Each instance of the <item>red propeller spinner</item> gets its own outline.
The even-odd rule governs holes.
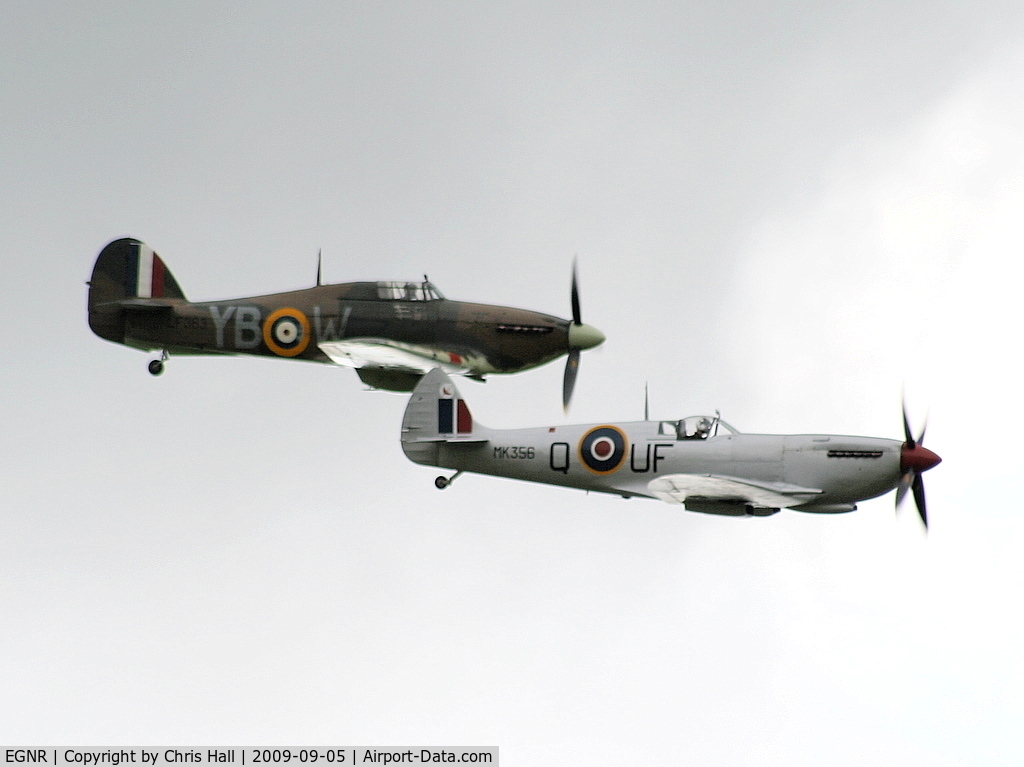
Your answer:
[[[932,451],[924,447],[919,443],[912,446],[908,443],[904,443],[901,449],[901,458],[900,465],[901,473],[905,473],[910,470],[918,472],[923,472],[932,468],[941,462],[942,458]]]

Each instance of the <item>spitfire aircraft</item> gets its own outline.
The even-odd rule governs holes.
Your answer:
[[[625,498],[644,497],[682,504],[687,510],[733,516],[768,516],[784,508],[820,514],[855,511],[857,502],[879,496],[895,488],[897,506],[911,488],[922,523],[928,525],[922,473],[940,463],[940,457],[922,445],[923,433],[915,440],[904,412],[904,440],[817,434],[805,435],[744,434],[716,416],[693,416],[679,420],[561,426],[506,430],[489,429],[476,422],[458,389],[442,369],[435,369],[423,377],[414,389],[402,420],[401,443],[407,457],[417,463],[455,470],[453,477],[437,476],[435,486],[442,490],[465,471],[620,495]]]
[[[410,282],[362,282],[322,285],[319,266],[315,288],[232,300],[190,303],[165,263],[146,243],[126,237],[109,243],[98,255],[89,284],[88,313],[90,328],[103,339],[148,351],[160,351],[160,357],[149,362],[149,372],[159,376],[169,355],[241,354],[305,360],[353,367],[363,382],[374,388],[410,392],[423,375],[435,368],[481,380],[488,374],[520,372],[568,355],[563,382],[563,403],[567,408],[577,375],[581,351],[602,344],[605,335],[581,321],[575,263],[571,288],[572,321],[524,309],[446,300],[429,280]]]

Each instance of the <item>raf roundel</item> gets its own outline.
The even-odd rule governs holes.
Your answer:
[[[579,457],[583,465],[591,471],[598,474],[606,474],[616,471],[622,464],[628,448],[628,441],[625,435],[619,428],[605,425],[593,428],[586,433],[579,442]]]
[[[303,312],[293,308],[285,307],[272,312],[267,318],[263,326],[263,339],[269,349],[279,356],[292,357],[299,355],[306,349],[310,341],[310,327],[308,319]]]

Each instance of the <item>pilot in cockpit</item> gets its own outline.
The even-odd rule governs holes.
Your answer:
[[[706,417],[691,417],[682,419],[678,422],[676,435],[678,440],[706,440],[711,434],[713,427],[712,421]]]

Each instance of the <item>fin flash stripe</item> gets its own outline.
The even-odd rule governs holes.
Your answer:
[[[472,434],[472,417],[464,399],[439,398],[438,403],[438,433],[443,434],[450,434],[455,433],[463,435]]]
[[[138,242],[133,250],[128,254],[125,276],[125,292],[127,296],[143,298],[162,298],[165,294],[166,268],[160,257],[146,243]]]

